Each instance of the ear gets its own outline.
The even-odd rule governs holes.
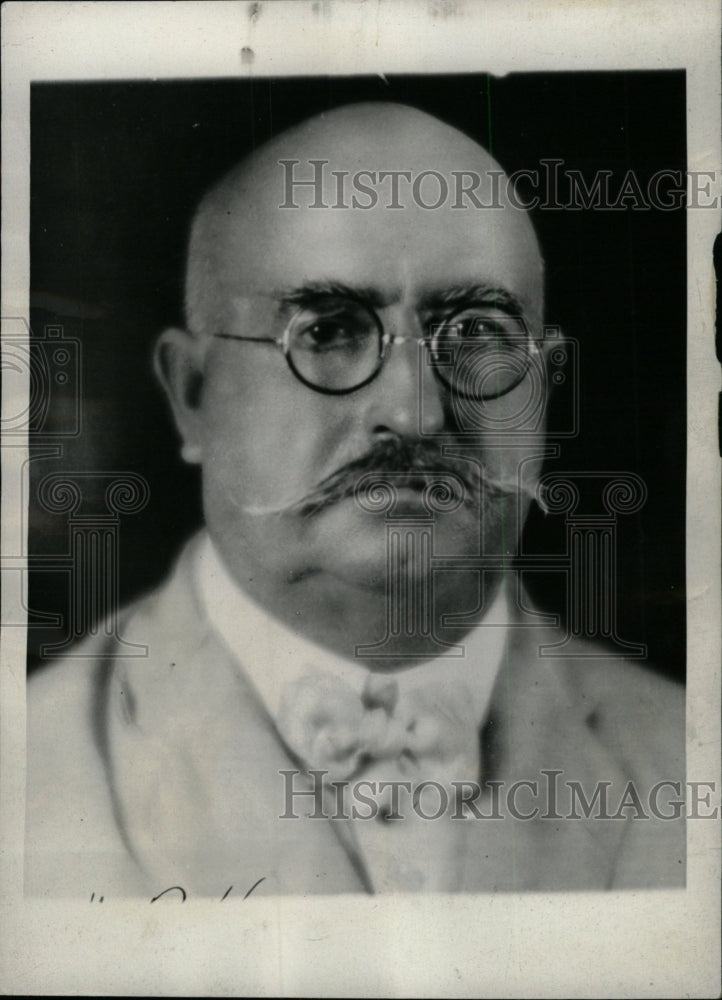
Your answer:
[[[169,400],[178,430],[182,439],[181,456],[189,463],[200,463],[202,459],[201,409],[204,361],[206,347],[205,338],[194,336],[182,329],[170,328],[161,333],[156,344],[154,355],[154,366],[155,372]]]

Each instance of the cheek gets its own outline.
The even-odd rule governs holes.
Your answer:
[[[335,438],[343,435],[343,430],[327,411],[326,399],[302,386],[287,369],[282,358],[271,354],[250,371],[239,366],[210,369],[203,401],[203,455],[204,475],[210,487],[260,502],[282,498],[315,485],[326,463]]]
[[[302,482],[310,461],[297,425],[282,412],[272,410],[259,412],[248,406],[237,406],[233,408],[216,409],[205,424],[206,431],[203,452],[204,476],[219,488],[233,490],[236,495],[257,500],[267,500],[285,487],[291,489]]]
[[[543,442],[545,431],[545,419],[548,395],[544,372],[535,366],[518,386],[498,398],[482,401],[451,393],[448,407],[458,434],[482,434],[512,440],[523,435],[525,439],[538,437]]]
[[[489,479],[495,481],[517,498],[512,504],[516,509],[516,516],[520,523],[525,519],[529,505],[533,501],[548,449],[546,438],[546,398],[542,401],[533,414],[533,421],[519,425],[518,415],[524,408],[528,395],[521,387],[490,404],[495,408],[492,415],[501,430],[490,435],[491,440],[481,446],[481,458]]]

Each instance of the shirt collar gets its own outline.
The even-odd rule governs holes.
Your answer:
[[[347,659],[309,640],[272,617],[243,591],[230,574],[206,531],[197,550],[195,573],[200,598],[210,623],[219,634],[249,678],[273,720],[277,722],[282,690],[290,683],[310,674],[325,673],[341,679],[360,694],[369,671],[362,661]],[[502,586],[486,614],[482,625],[471,630],[463,644],[464,656],[444,655],[395,673],[400,693],[441,677],[450,685],[465,684],[473,699],[475,718],[480,725],[487,712],[493,686],[503,658],[508,630],[508,604],[506,587]]]

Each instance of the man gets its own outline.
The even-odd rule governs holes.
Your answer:
[[[537,392],[545,367],[543,260],[530,219],[510,201],[493,158],[466,136],[417,110],[392,104],[348,106],[307,121],[255,151],[207,194],[196,213],[189,247],[186,290],[187,329],[168,329],[159,340],[155,365],[174,412],[185,460],[201,465],[206,531],[186,546],[167,585],[120,616],[123,638],[147,646],[148,659],[122,659],[112,640],[82,644],[76,661],[44,671],[30,684],[27,881],[29,892],[157,896],[169,887],[195,895],[222,895],[230,885],[268,893],[580,889],[684,884],[684,830],[669,793],[681,794],[683,702],[677,689],[649,671],[579,643],[575,657],[540,657],[559,637],[521,622],[509,567],[541,470],[544,402]],[[504,447],[503,430],[528,431]]]

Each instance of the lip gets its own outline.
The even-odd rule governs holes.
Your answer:
[[[437,484],[442,484],[447,473],[433,472],[402,471],[404,472],[389,472],[365,473],[363,479],[368,481],[367,486],[371,488],[376,485],[387,485],[397,491],[408,489],[419,493],[428,487]]]
[[[421,511],[428,516],[429,512],[428,507],[423,498],[423,488],[404,486],[397,489],[395,502],[393,508],[394,514],[398,515],[405,512],[414,513]]]
[[[338,506],[349,504],[363,513],[365,517],[384,517],[392,512],[394,516],[405,513],[417,515],[422,512],[428,517],[428,509],[424,499],[425,483],[419,481],[419,485],[393,485],[392,492],[385,493],[377,510],[366,506],[351,492],[330,505],[328,509]]]

